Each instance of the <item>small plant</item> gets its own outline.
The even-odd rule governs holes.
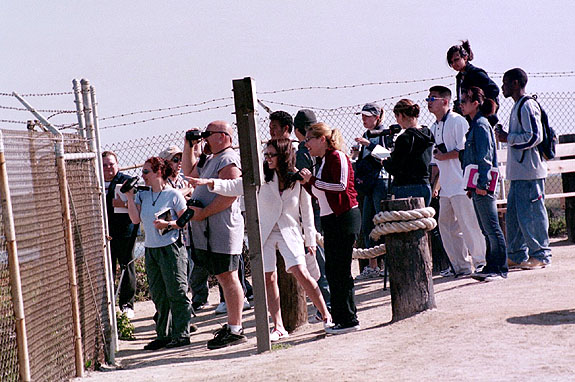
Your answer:
[[[292,345],[285,343],[287,344],[278,343],[280,344],[275,343],[277,344],[272,344],[271,349],[273,351],[282,350],[287,349],[292,347]]]
[[[136,295],[135,297],[136,301],[146,301],[150,299],[149,288],[145,267],[145,261],[144,257],[140,257],[134,261],[136,273]]]
[[[117,312],[116,311],[117,325],[118,337],[122,340],[135,340],[136,338],[134,334],[134,330],[135,330],[134,326],[126,315],[125,313]]]
[[[548,213],[549,226],[548,233],[550,237],[559,237],[567,235],[566,224],[566,220],[564,214],[559,211],[549,208]]]

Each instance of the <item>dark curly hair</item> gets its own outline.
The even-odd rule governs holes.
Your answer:
[[[458,52],[461,58],[467,58],[468,62],[472,61],[474,57],[473,53],[471,49],[470,44],[468,40],[461,40],[461,45],[455,45],[451,46],[447,52],[447,61],[449,66],[451,67],[451,60],[454,54]]]
[[[284,111],[274,111],[276,112],[272,112],[269,116],[270,121],[278,121],[279,125],[283,128],[287,126],[288,130],[288,134],[292,132],[294,123],[293,122],[293,117],[288,113]]]
[[[295,169],[295,159],[296,161],[295,151],[293,147],[292,142],[289,138],[275,138],[277,139],[272,139],[267,142],[266,147],[273,147],[277,153],[277,167],[275,170],[282,185],[284,186],[279,189],[282,191],[289,188],[293,188],[296,182],[289,176],[288,172],[293,172]],[[264,169],[264,178],[266,182],[270,182],[273,180],[274,170],[269,168],[266,160],[263,167]]]
[[[162,158],[158,157],[150,157],[144,162],[150,164],[153,172],[161,171],[161,173],[162,179],[167,180],[173,174],[173,170],[171,166],[167,161]]]

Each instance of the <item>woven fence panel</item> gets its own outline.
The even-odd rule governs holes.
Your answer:
[[[5,153],[12,200],[21,275],[28,340],[31,374],[32,379],[36,381],[54,381],[65,380],[74,374],[74,352],[72,326],[71,306],[63,229],[63,223],[54,151],[54,142],[49,134],[4,131]]]
[[[70,197],[70,209],[78,286],[80,317],[81,323],[84,357],[86,364],[93,365],[104,362],[104,342],[110,338],[106,291],[105,266],[104,262],[105,258],[100,193],[94,159],[84,160],[66,160],[66,168]],[[76,153],[87,152],[86,142],[75,135],[66,135],[65,153]]]
[[[11,293],[6,242],[3,223],[0,227],[0,328],[0,381],[19,381],[19,369],[17,353],[17,346],[13,308]]]

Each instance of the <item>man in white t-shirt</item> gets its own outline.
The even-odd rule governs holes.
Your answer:
[[[459,159],[459,151],[464,150],[465,136],[469,128],[468,123],[464,117],[450,110],[451,90],[443,86],[434,86],[430,88],[427,100],[429,110],[437,119],[431,128],[436,144],[433,154],[433,162],[439,171],[440,192],[439,227],[444,247],[452,265],[453,271],[449,269],[441,272],[442,276],[463,276],[472,274],[472,264],[478,272],[485,264],[486,243],[480,229],[471,199],[467,197],[464,184],[463,173]],[[437,193],[438,186],[432,192]],[[471,254],[471,263],[467,255]]]

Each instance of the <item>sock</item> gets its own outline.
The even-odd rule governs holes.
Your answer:
[[[231,333],[237,335],[241,334],[242,328],[242,326],[240,325],[234,325],[228,324],[228,326],[230,329]]]

